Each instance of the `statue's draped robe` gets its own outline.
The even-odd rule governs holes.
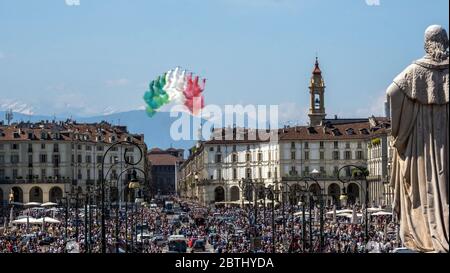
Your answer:
[[[392,123],[393,151],[391,178],[391,185],[394,189],[394,209],[399,217],[401,238],[407,248],[423,252],[448,252],[449,248],[449,183],[448,179],[449,141],[448,133],[449,127],[449,80],[448,61],[437,63],[425,58],[412,64],[395,79],[394,83],[401,92],[394,92],[390,97]]]

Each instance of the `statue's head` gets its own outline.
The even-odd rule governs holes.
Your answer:
[[[441,62],[448,59],[449,51],[448,53],[449,45],[449,40],[448,35],[446,31],[442,26],[438,25],[429,26],[425,32],[425,50],[428,56],[434,60],[434,61]]]

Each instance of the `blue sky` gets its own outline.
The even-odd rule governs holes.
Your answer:
[[[449,0],[379,0],[379,5],[368,5],[366,0],[182,0],[80,0],[80,6],[69,6],[62,0],[0,0],[0,110],[11,107],[24,113],[87,116],[138,109],[144,105],[142,97],[150,80],[172,67],[181,66],[207,78],[206,102],[214,104],[280,104],[280,119],[305,121],[308,104],[308,84],[317,51],[327,86],[325,100],[328,116],[364,117],[383,114],[383,101],[384,91],[396,75],[413,60],[423,56],[423,32],[429,24],[440,24],[448,29]]]

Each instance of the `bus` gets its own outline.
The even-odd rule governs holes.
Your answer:
[[[169,237],[168,242],[169,252],[174,253],[186,253],[187,251],[187,239],[182,235],[173,235]]]

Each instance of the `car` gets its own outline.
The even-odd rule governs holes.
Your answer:
[[[206,241],[203,239],[196,239],[192,247],[192,252],[202,251],[205,252],[206,250]]]
[[[45,238],[39,241],[39,245],[41,246],[45,245],[49,245],[55,241],[56,240],[52,237],[45,237]]]
[[[158,246],[164,246],[167,242],[167,241],[164,236],[160,235],[157,235],[153,237],[152,236],[151,241],[154,243]]]

